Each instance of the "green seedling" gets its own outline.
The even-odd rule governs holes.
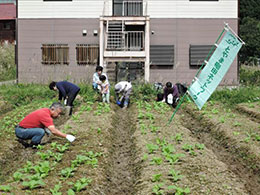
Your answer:
[[[155,165],[153,164],[159,165],[163,162],[162,158],[158,157],[153,157],[153,159],[152,159],[150,164]]]
[[[144,154],[142,159],[144,160],[142,161],[146,161],[148,158],[148,154]]]
[[[241,125],[241,123],[240,123],[236,121],[235,121],[233,125],[235,126],[233,127],[240,127]]]
[[[164,193],[163,189],[162,191],[162,186],[165,184],[161,183],[159,184],[157,184],[153,186],[152,192],[156,195],[163,195]]]
[[[146,132],[147,126],[145,124],[141,123],[140,125],[140,129],[142,134],[146,134]]]
[[[51,148],[54,149],[56,149],[57,145],[57,142],[52,142],[51,144]]]
[[[73,176],[76,169],[73,167],[68,167],[62,170],[61,171],[61,175],[67,179],[68,178]]]
[[[75,114],[77,115],[72,115],[72,120],[77,121],[79,120],[80,116],[79,114]]]
[[[72,129],[72,126],[68,124],[65,124],[64,127],[65,132],[67,130]]]
[[[21,181],[24,176],[21,172],[18,171],[13,174],[14,181]]]
[[[225,118],[226,117],[222,116],[219,118],[219,120],[221,123],[225,123]]]
[[[25,181],[21,184],[26,188],[29,188],[31,190],[32,189],[39,188],[45,185],[45,184],[41,179],[39,180],[33,180],[29,181]]]
[[[182,147],[182,149],[186,151],[190,154],[192,155],[196,155],[196,153],[194,151],[194,146],[189,144],[184,144]]]
[[[49,162],[50,161],[43,161],[45,162],[40,162],[39,164],[34,166],[33,169],[36,173],[37,173],[43,178],[47,176],[48,176],[48,174],[51,169]]]
[[[55,185],[53,189],[50,189],[50,191],[52,194],[53,195],[62,195],[62,193],[58,191],[61,189],[61,184],[60,183],[56,185]]]
[[[11,190],[11,189],[10,185],[1,185],[0,187],[0,191],[6,192],[10,192]]]
[[[218,109],[214,108],[213,108],[211,112],[214,114],[218,114],[219,113]]]
[[[54,155],[53,156],[56,162],[60,162],[62,160],[63,154],[61,153],[54,153]]]
[[[100,134],[101,132],[101,128],[97,128],[97,133]]]
[[[75,192],[71,189],[70,188],[67,192],[67,195],[75,195]]]
[[[240,132],[233,131],[233,135],[236,135],[234,136],[240,135]]]
[[[53,152],[49,150],[46,152],[48,153],[40,152],[35,153],[38,154],[42,160],[48,160],[52,155],[53,157]]]
[[[148,111],[145,116],[145,117],[151,121],[154,120],[154,115],[152,113],[148,113]]]
[[[176,182],[182,178],[184,176],[180,175],[180,171],[176,171],[173,169],[171,169],[169,173],[172,177],[170,178],[175,182]]]
[[[158,131],[159,127],[157,127],[151,124],[149,127],[150,127],[150,131],[153,133],[156,133]]]
[[[251,133],[250,135],[247,131],[246,135],[247,133],[247,136],[244,140],[245,143],[248,143],[251,139],[252,138]]]
[[[169,144],[167,145],[162,146],[162,153],[163,155],[172,154],[175,150],[173,145]]]
[[[56,146],[56,147],[60,153],[64,153],[65,151],[69,149],[69,143],[64,144],[66,145],[62,145],[60,144]]]
[[[139,119],[144,119],[145,117],[145,116],[141,111],[138,115],[138,119],[141,120]]]
[[[72,161],[72,167],[77,167],[82,164],[83,164],[89,160],[90,158],[86,156],[81,155],[77,155],[75,160]]]
[[[181,157],[185,157],[185,155],[180,153],[175,153],[177,154],[167,154],[165,157],[166,160],[172,165],[178,162],[179,162]]]
[[[42,145],[37,145],[37,149],[40,150],[41,150],[45,147]]]
[[[149,155],[150,154],[155,152],[154,151],[158,150],[159,148],[159,146],[157,145],[151,144],[147,144],[146,147],[148,150]]]
[[[202,144],[196,143],[195,145],[196,149],[200,150],[204,150],[205,146],[206,145]]]
[[[86,178],[84,178],[86,177],[82,178],[78,180],[77,180],[75,184],[73,183],[68,183],[72,185],[73,185],[73,191],[78,192],[79,192],[86,188],[86,186],[88,186],[92,181],[92,179]]]
[[[178,133],[174,136],[176,137],[174,138],[176,142],[180,143],[181,141],[182,143],[183,138],[182,137],[182,133]]]
[[[254,139],[254,140],[259,141],[260,141],[260,135],[256,133],[252,135]]]
[[[162,175],[163,174],[156,174],[152,176],[152,182],[159,182]]]
[[[150,103],[145,102],[145,108],[147,111],[151,111],[152,109],[152,105],[148,104]]]
[[[27,164],[24,166],[23,170],[25,173],[29,173],[32,169],[33,171],[33,166],[32,162],[28,161],[27,160]]]
[[[175,191],[175,193],[173,194],[178,195],[182,195],[189,194],[190,193],[190,189],[189,188],[185,188],[185,189],[172,185],[170,186],[168,186],[168,188],[169,190],[174,189]]]
[[[156,141],[157,144],[161,146],[167,145],[167,142],[164,137],[164,139],[157,138]]]

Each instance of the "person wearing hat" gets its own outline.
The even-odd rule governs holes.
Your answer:
[[[132,84],[130,82],[124,81],[122,81],[120,82],[115,85],[116,101],[117,105],[118,105],[123,108],[125,108],[129,105],[131,90],[132,92]],[[120,96],[121,94],[121,98]]]

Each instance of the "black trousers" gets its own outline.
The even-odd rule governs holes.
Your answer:
[[[80,90],[80,88],[78,91],[74,92],[68,94],[67,106],[71,106],[72,107],[73,106],[73,102],[75,99]]]

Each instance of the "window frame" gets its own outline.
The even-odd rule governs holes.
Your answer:
[[[62,65],[67,65],[70,63],[69,60],[69,48],[68,44],[42,44],[42,48],[41,46],[42,52],[42,64],[51,65],[59,64]]]
[[[100,49],[98,44],[77,44],[75,50],[76,48],[76,61],[77,65],[98,65],[100,56],[98,55],[100,54],[99,49]],[[80,52],[83,52],[83,54],[80,55]],[[89,54],[90,52],[90,56],[89,58]],[[83,55],[86,54],[86,56]],[[92,50],[94,51],[91,51]]]

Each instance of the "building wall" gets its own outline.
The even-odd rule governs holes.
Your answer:
[[[218,37],[222,31],[224,26],[224,21],[227,22],[234,31],[237,32],[238,23],[238,19],[151,19],[150,23],[151,27],[151,31],[154,31],[150,38],[150,45],[174,45],[174,67],[169,67],[163,68],[151,69],[150,74],[150,81],[155,83],[155,81],[164,83],[168,81],[172,81],[174,83],[178,82],[182,82],[191,83],[191,82],[198,70],[199,69],[191,69],[189,66],[189,45],[213,45]],[[237,59],[235,59],[230,68],[228,72],[224,78],[221,84],[230,85],[234,85],[238,84],[238,78]]]
[[[18,19],[18,81],[22,83],[47,83],[53,80],[57,81],[66,79],[77,82],[92,82],[92,77],[95,67],[94,65],[90,66],[78,65],[76,63],[76,44],[99,44],[99,36],[94,36],[92,31],[99,28],[99,19]],[[42,44],[68,44],[69,48],[69,65],[44,65],[41,63],[42,57],[41,48]],[[86,29],[88,32],[87,36],[82,35],[82,29]]]
[[[200,1],[178,0],[144,0],[144,12],[147,4],[147,14],[152,18],[237,18],[238,0],[230,0],[208,1]],[[103,14],[105,4],[105,13],[108,15],[112,15],[112,0],[87,0],[59,1],[49,2],[41,0],[18,0],[18,17],[21,18],[97,18]]]
[[[82,81],[90,83],[92,79],[92,75],[95,68],[94,66],[80,66],[76,64],[76,44],[99,44],[99,36],[94,36],[92,31],[99,28],[99,19],[19,19],[18,22],[18,58],[19,66],[18,70],[19,76],[19,82],[28,83],[32,82],[39,83],[47,83],[52,80],[57,80],[70,79],[71,81],[80,82]],[[198,70],[189,68],[189,44],[198,45],[213,45],[224,27],[224,21],[229,23],[233,30],[237,31],[238,20],[234,19],[151,19],[150,23],[151,31],[154,31],[150,38],[150,45],[174,45],[174,66],[159,68],[150,70],[150,82],[158,81],[164,83],[168,81],[177,82],[183,82],[190,83]],[[41,62],[41,48],[42,44],[66,44],[70,47],[69,52],[69,57],[70,61],[69,65],[43,65]],[[232,85],[237,84],[237,59],[236,59],[224,79],[222,84]],[[88,31],[87,37],[82,35],[83,28]]]

